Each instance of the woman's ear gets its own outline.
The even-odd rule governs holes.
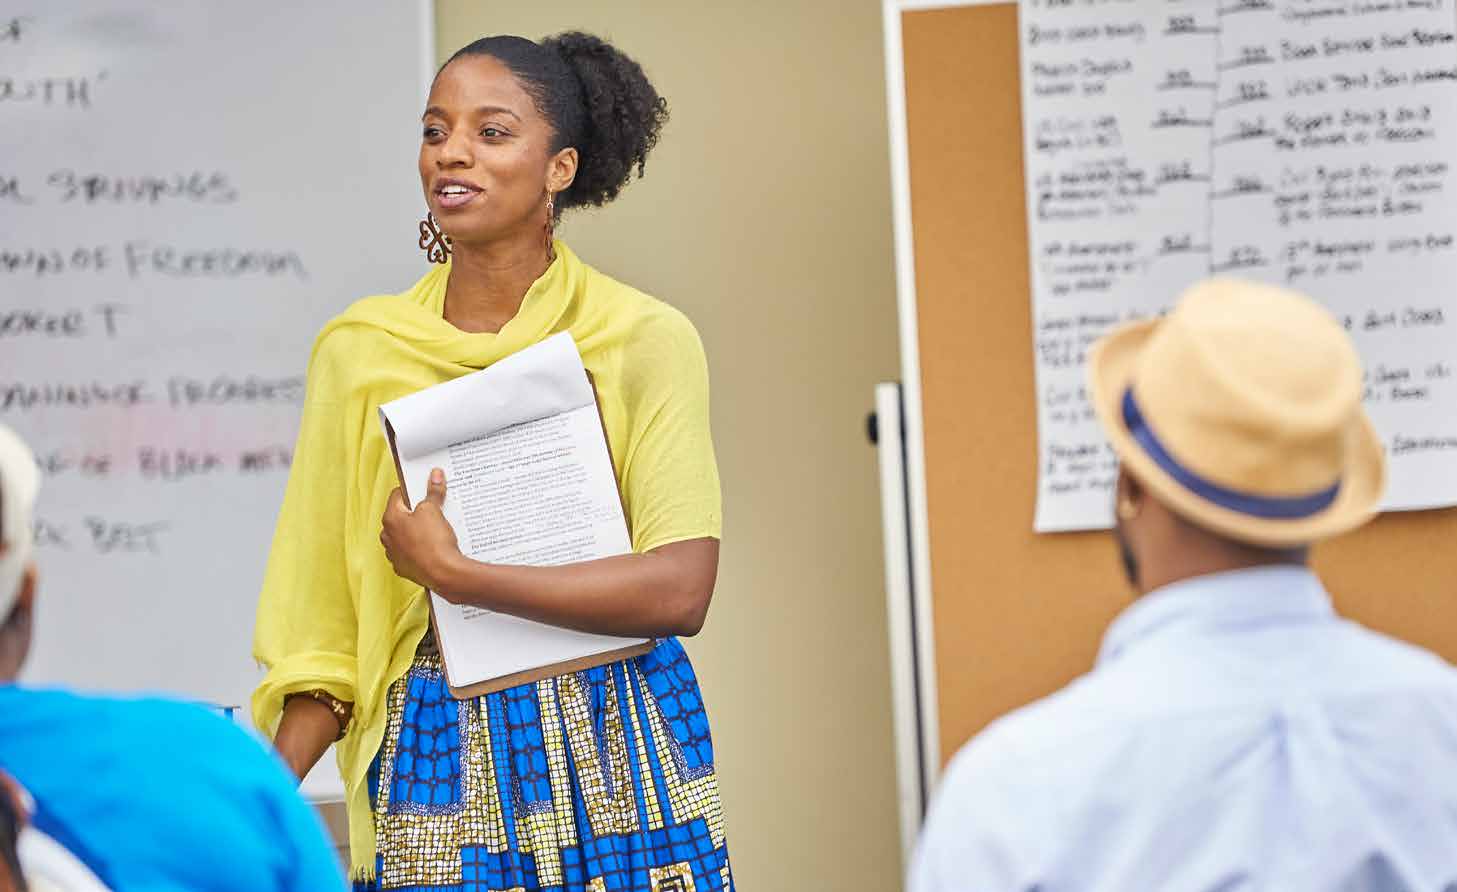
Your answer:
[[[572,147],[560,149],[549,161],[546,185],[549,192],[555,195],[564,191],[573,183],[578,169],[579,157],[577,149]]]

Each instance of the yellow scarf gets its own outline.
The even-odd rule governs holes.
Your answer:
[[[353,878],[368,879],[374,874],[375,838],[366,774],[384,739],[388,687],[406,672],[429,621],[422,588],[395,575],[378,541],[380,518],[397,478],[375,411],[380,404],[482,368],[558,331],[571,331],[597,387],[637,551],[684,539],[720,535],[718,479],[709,436],[706,366],[696,333],[681,313],[590,268],[558,241],[555,261],[527,292],[517,315],[496,333],[464,333],[442,318],[449,266],[435,268],[404,294],[364,298],[325,326],[313,346],[300,434],[259,602],[254,655],[270,671],[252,697],[253,722],[271,736],[276,731],[286,694],[320,688],[355,706],[349,734],[335,746],[347,796]]]

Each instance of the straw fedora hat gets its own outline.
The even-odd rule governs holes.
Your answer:
[[[1385,451],[1362,407],[1363,379],[1360,359],[1342,327],[1324,308],[1302,295],[1271,285],[1219,277],[1193,285],[1167,317],[1124,325],[1097,342],[1089,355],[1089,380],[1099,421],[1125,468],[1165,505],[1194,525],[1238,541],[1274,548],[1303,545],[1353,529],[1373,517],[1385,487]]]

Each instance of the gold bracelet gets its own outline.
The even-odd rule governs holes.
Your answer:
[[[342,740],[346,734],[352,710],[341,701],[322,689],[312,689],[312,690],[296,692],[285,697],[285,702],[293,697],[300,696],[309,698],[327,707],[333,714],[339,725],[339,731],[335,741]]]

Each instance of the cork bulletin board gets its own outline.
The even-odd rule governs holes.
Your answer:
[[[994,718],[1062,686],[1091,667],[1106,624],[1131,600],[1109,533],[1033,534],[1037,442],[1027,226],[1024,198],[1016,5],[1010,3],[908,10],[901,13],[930,560],[940,750],[943,760]],[[1362,530],[1316,548],[1317,567],[1344,615],[1457,661],[1457,514],[1456,510],[1385,514]]]

